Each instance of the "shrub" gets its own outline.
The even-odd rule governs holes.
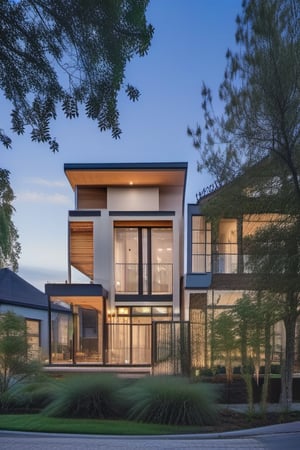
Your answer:
[[[54,400],[44,409],[43,413],[48,416],[59,417],[73,417],[88,418],[111,419],[120,417],[121,409],[118,399],[118,392],[123,384],[120,379],[110,374],[91,374],[89,375],[84,374],[67,377],[61,381]]]
[[[46,406],[55,398],[58,387],[56,381],[48,378],[38,378],[33,382],[21,382],[14,386],[10,389],[0,395],[0,407],[7,410],[20,409],[25,409],[40,410]]]
[[[175,425],[211,425],[215,423],[217,418],[216,393],[217,392],[214,386],[203,383],[191,383],[188,378],[169,376],[144,377],[122,391],[129,401],[128,418],[139,422]]]
[[[13,386],[27,378],[34,376],[41,371],[42,366],[40,362],[36,360],[31,360],[28,358],[28,354],[30,347],[27,340],[27,330],[25,318],[17,315],[13,312],[9,311],[0,316],[0,393],[2,394],[12,388]]]

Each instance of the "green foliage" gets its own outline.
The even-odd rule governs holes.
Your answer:
[[[251,262],[256,271],[255,282],[263,282],[263,288],[272,292],[281,293],[284,306],[283,318],[286,332],[286,340],[282,378],[281,401],[287,405],[292,401],[292,380],[294,364],[295,332],[300,303],[299,286],[299,273],[300,175],[300,85],[299,81],[300,65],[300,0],[243,0],[241,13],[236,20],[236,51],[228,50],[224,79],[219,88],[219,98],[225,107],[222,114],[215,114],[211,90],[204,83],[202,91],[202,103],[204,126],[187,130],[200,154],[199,169],[208,171],[221,185],[225,185],[227,193],[233,183],[239,193],[236,198],[226,196],[223,204],[219,198],[219,210],[231,217],[232,203],[239,217],[251,209],[250,213],[272,212],[286,215],[286,226],[274,224],[262,233],[258,233],[250,245],[255,256]],[[244,179],[251,182],[244,191]]]
[[[28,360],[28,353],[29,347],[27,341],[27,332],[25,319],[11,312],[7,312],[0,317],[0,393],[5,392],[17,383],[31,376],[37,375],[41,368],[39,361],[32,361]]]
[[[43,413],[48,416],[55,417],[78,417],[108,419],[119,417],[121,413],[120,402],[118,398],[118,392],[123,384],[120,379],[110,374],[99,373],[87,375],[83,374],[66,377],[57,387],[57,391],[55,397],[51,403],[44,409]]]
[[[230,382],[232,379],[233,361],[235,357],[236,351],[238,347],[238,343],[236,331],[236,323],[234,319],[230,313],[226,312],[221,312],[216,318],[212,319],[211,324],[211,343],[213,359],[222,360],[225,364],[227,381]]]
[[[18,241],[19,236],[12,220],[14,210],[12,203],[15,198],[13,191],[10,185],[9,175],[10,175],[9,171],[4,169],[0,169],[0,268],[11,265],[14,271],[18,269],[18,259],[21,251],[21,247]]]
[[[300,218],[295,216],[294,217],[290,216],[283,216],[279,219],[270,223],[257,231],[254,235],[249,237],[245,242],[249,255],[248,266],[252,272],[257,274],[255,282],[257,287],[261,288],[265,286],[267,276],[269,280],[268,291],[275,293],[284,293],[288,290],[295,292],[300,292],[299,268],[300,266],[300,238]]]
[[[56,397],[59,387],[59,382],[51,378],[37,374],[32,380],[20,382],[7,391],[0,395],[0,407],[7,410],[14,410],[20,408],[30,410],[40,410],[46,407]]]
[[[117,102],[118,93],[123,89],[130,100],[135,101],[139,96],[138,89],[125,82],[125,74],[126,64],[134,57],[147,55],[154,30],[152,26],[147,24],[145,16],[148,0],[122,0],[118,1],[96,0],[56,0],[55,2],[47,0],[8,0],[0,3],[0,28],[5,31],[0,38],[1,49],[0,64],[1,69],[0,88],[12,106],[11,120],[13,132],[22,135],[29,126],[32,141],[48,143],[52,151],[58,151],[58,144],[51,134],[51,121],[56,119],[58,105],[60,105],[66,117],[70,119],[78,117],[81,103],[85,106],[87,117],[97,121],[100,130],[111,130],[112,136],[117,139],[120,135],[119,116]],[[0,141],[7,148],[11,147],[11,138],[0,128]]]
[[[146,377],[137,381],[130,386],[124,389],[123,393],[129,401],[129,406],[128,415],[129,419],[141,422],[149,423],[181,425],[205,425],[214,424],[217,419],[217,409],[215,403],[217,395],[213,386],[208,384],[200,383],[191,383],[189,378],[168,376],[157,376],[153,377]]]
[[[224,105],[224,112],[221,116],[215,114],[211,89],[204,84],[202,90],[203,127],[197,126],[195,131],[190,129],[189,134],[200,151],[199,170],[207,170],[221,183],[229,181],[244,173],[245,169],[268,157],[279,163],[280,171],[285,170],[291,175],[291,180],[299,198],[299,155],[300,135],[299,131],[300,113],[299,109],[300,93],[299,77],[300,63],[300,4],[298,0],[244,0],[242,4],[242,11],[236,20],[236,51],[228,50],[226,55],[227,63],[225,70],[224,80],[219,88],[219,99]]]

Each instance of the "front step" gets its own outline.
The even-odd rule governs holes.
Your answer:
[[[50,375],[59,376],[70,374],[83,373],[109,373],[117,375],[121,377],[128,378],[137,378],[152,375],[152,367],[150,366],[137,367],[129,366],[101,366],[79,365],[51,365],[43,367],[44,371]]]

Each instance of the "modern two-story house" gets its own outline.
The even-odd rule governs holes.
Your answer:
[[[247,263],[249,258],[247,239],[271,222],[279,220],[282,213],[264,205],[261,209],[257,208],[257,192],[249,187],[246,180],[243,186],[214,188],[201,193],[195,203],[187,205],[186,222],[184,217],[187,162],[169,163],[71,164],[65,164],[64,171],[74,193],[74,208],[68,212],[68,278],[65,283],[45,284],[46,295],[40,293],[36,301],[36,291],[27,289],[26,305],[30,307],[30,314],[20,308],[20,299],[12,295],[4,278],[0,282],[0,294],[5,291],[0,300],[0,312],[15,310],[26,317],[35,334],[33,341],[49,370],[93,370],[108,370],[127,373],[190,373],[191,369],[211,367],[210,330],[211,319],[223,311],[229,310],[244,293],[254,292],[253,275]],[[229,205],[228,196],[237,194],[244,197],[235,209],[227,210],[215,223],[205,215],[205,204],[223,195]],[[285,332],[282,322],[277,322],[272,333],[272,361],[278,364],[285,344]],[[296,326],[295,371],[300,370],[300,322]],[[267,182],[267,195],[273,194]],[[184,254],[186,250],[186,268],[184,268]],[[9,275],[5,268],[3,274]]]
[[[50,335],[50,365],[139,366],[149,369],[153,363],[153,352],[154,332],[156,333],[155,342],[164,338],[164,331],[160,331],[159,324],[178,323],[182,318],[182,281],[184,273],[184,212],[187,163],[170,163],[73,164],[65,164],[64,171],[74,193],[74,209],[68,212],[68,281],[63,284],[46,284],[45,289],[49,299]],[[54,309],[55,305],[63,306],[70,314],[61,314]],[[76,273],[83,275],[86,281],[74,282]]]

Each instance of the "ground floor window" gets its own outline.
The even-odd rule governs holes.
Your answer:
[[[112,310],[108,310],[102,300],[94,301],[94,308],[92,304],[93,300],[86,298],[79,302],[70,304],[68,312],[62,312],[52,309],[51,314],[51,364],[87,364],[122,365],[150,365],[152,358],[152,326],[154,321],[172,321],[172,306],[119,306]]]
[[[58,312],[53,312],[52,310],[51,315],[51,362],[56,363],[71,362],[73,358],[73,319],[71,314],[67,314]]]
[[[190,293],[189,300],[189,304],[191,340],[191,361],[192,367],[196,370],[204,368],[214,368],[224,366],[224,359],[220,355],[220,351],[217,352],[212,343],[221,336],[216,336],[216,329],[215,324],[221,314],[229,312],[239,299],[243,298],[243,291],[212,290],[205,293]],[[285,331],[283,322],[279,321],[272,326],[270,331],[271,349],[271,359],[272,371],[279,372],[285,344]],[[294,373],[300,373],[300,318],[298,318],[296,325]],[[235,351],[233,365],[237,373],[241,363],[239,350]],[[261,368],[263,371],[264,361],[264,348],[262,343]]]
[[[152,321],[168,321],[172,320],[172,307],[148,306],[142,306],[140,307],[117,307],[114,313],[108,314],[107,333],[108,342],[107,351],[107,364],[136,365],[151,364],[152,334]]]
[[[41,348],[40,341],[40,320],[26,319],[27,335],[27,339],[29,347],[28,354],[29,359],[39,359],[41,356],[40,352]]]
[[[191,293],[190,296],[190,320],[191,328],[190,332],[191,336],[191,361],[192,367],[206,367],[208,358],[207,333],[207,293]]]

